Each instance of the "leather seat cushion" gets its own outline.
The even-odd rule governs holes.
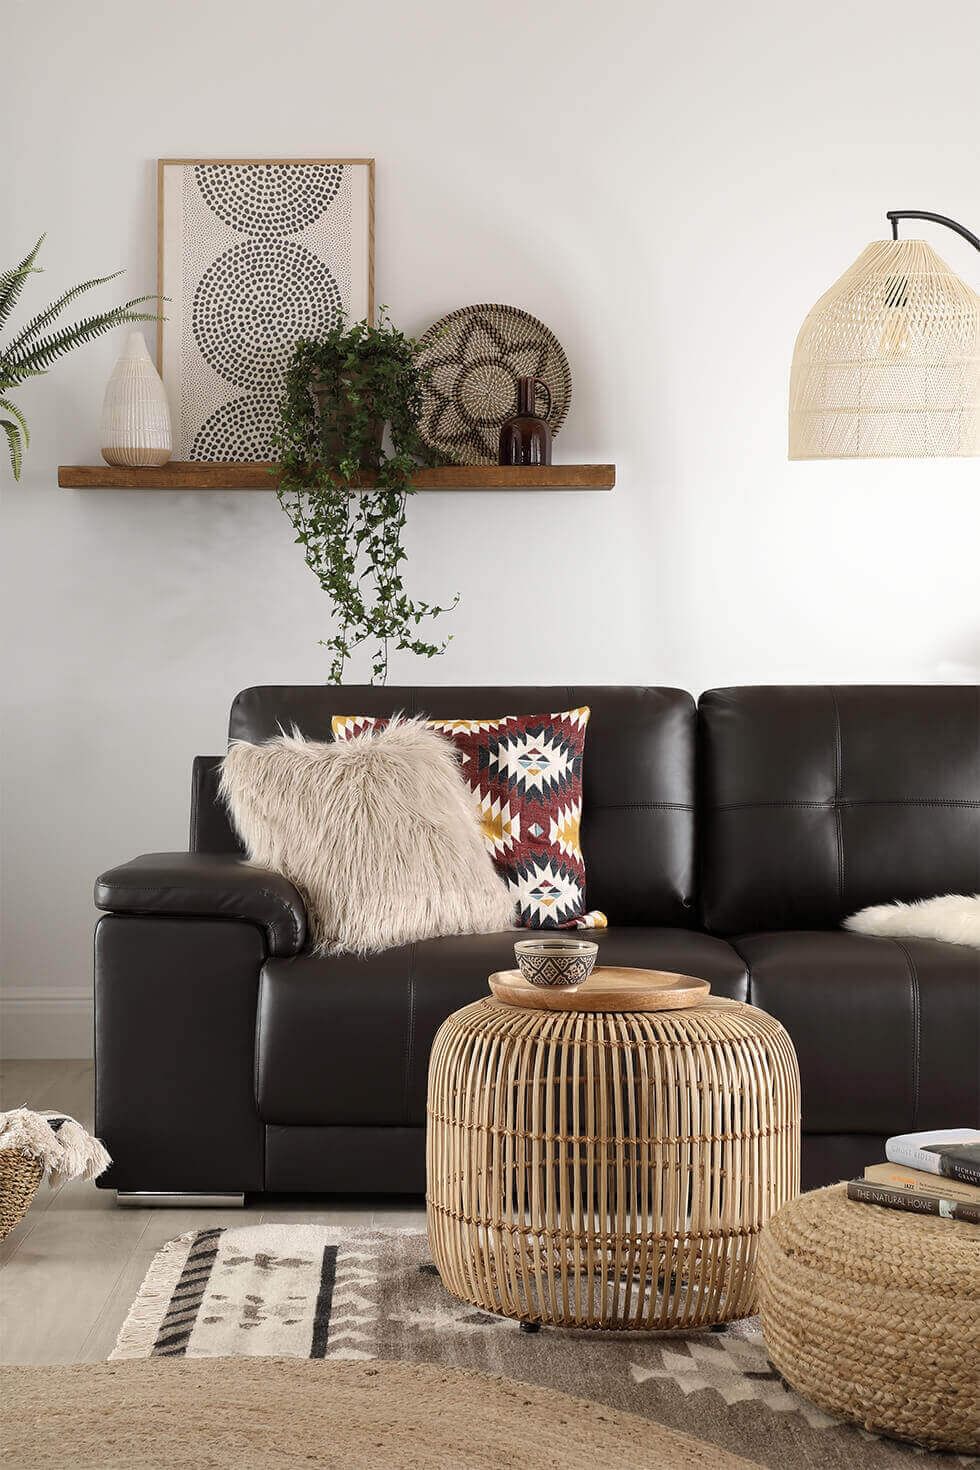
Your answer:
[[[449,937],[394,949],[367,958],[299,956],[287,961],[269,960],[263,968],[260,985],[256,1075],[258,1111],[266,1123],[306,1125],[423,1125],[429,1052],[438,1027],[451,1012],[488,994],[487,977],[491,971],[514,967],[513,946],[521,931],[508,930],[497,934]],[[746,966],[726,941],[682,929],[613,928],[588,934],[600,945],[600,963],[655,968],[697,975],[711,981],[713,993],[743,1000],[747,995]]]
[[[897,941],[836,931],[790,931],[747,935],[732,941],[750,968],[750,1001],[783,1022],[795,1045],[801,1068],[804,1132],[891,1134],[944,1126],[972,1125],[980,1114],[980,1069],[977,1062],[980,1033],[980,952],[969,947],[924,940]]]

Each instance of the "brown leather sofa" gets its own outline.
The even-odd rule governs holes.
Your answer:
[[[696,702],[682,690],[626,687],[387,688],[315,686],[246,689],[231,707],[230,737],[260,742],[295,724],[310,738],[328,738],[332,714],[430,713],[435,716],[484,717],[592,706],[585,761],[582,833],[590,906],[606,911],[611,928],[597,934],[602,962],[684,971],[708,978],[715,993],[757,1004],[783,1021],[798,1050],[803,1086],[803,1187],[850,1175],[879,1156],[886,1134],[977,1121],[980,1116],[980,952],[924,940],[894,941],[853,935],[839,928],[842,918],[870,903],[980,890],[980,705],[972,687],[752,687],[711,690]],[[105,874],[97,881],[96,986],[97,1128],[116,1160],[99,1185],[127,1192],[418,1191],[423,1190],[426,1062],[434,1033],[446,1014],[486,993],[487,972],[512,964],[513,933],[432,940],[363,959],[309,954],[302,900],[285,878],[246,865],[215,791],[218,757],[198,757],[194,766],[189,853],[145,856]]]

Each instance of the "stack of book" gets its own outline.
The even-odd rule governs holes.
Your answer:
[[[886,1162],[866,1166],[863,1178],[848,1181],[847,1196],[859,1202],[941,1216],[980,1225],[980,1129],[959,1128],[899,1135],[886,1140]]]

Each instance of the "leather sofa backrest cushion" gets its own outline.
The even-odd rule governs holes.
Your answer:
[[[721,934],[765,930],[837,927],[843,918],[870,904],[976,891],[980,885],[980,691],[970,686],[777,686],[718,689],[703,693],[699,707],[701,905],[704,927]]]
[[[220,796],[220,784],[223,756],[207,756],[199,755],[194,758],[192,772],[189,845],[190,853],[244,855],[244,846],[234,829],[226,808]]]
[[[676,689],[604,686],[399,687],[395,686],[260,686],[239,693],[231,709],[229,736],[234,739],[261,743],[296,725],[308,739],[330,739],[332,717],[353,712],[376,716],[427,714],[435,718],[487,718],[588,705],[592,711],[585,745],[581,837],[588,878],[588,907],[602,909],[611,924],[638,924],[689,927],[695,917],[694,856],[695,706],[690,694]]]

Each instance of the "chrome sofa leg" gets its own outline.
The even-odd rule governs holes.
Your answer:
[[[243,1208],[245,1201],[244,1193],[154,1191],[130,1191],[116,1190],[115,1195],[117,1205],[123,1207],[160,1208],[210,1208],[224,1209]]]

